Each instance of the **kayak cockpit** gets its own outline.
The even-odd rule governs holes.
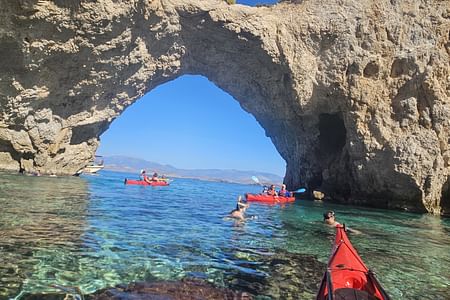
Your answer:
[[[380,300],[380,299],[370,294],[366,291],[353,288],[341,288],[335,290],[334,294],[332,299],[335,300]]]

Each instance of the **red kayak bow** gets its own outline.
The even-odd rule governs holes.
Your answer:
[[[141,180],[137,180],[125,179],[124,183],[130,185],[137,185],[154,186],[166,186],[170,184],[166,181],[155,181],[149,182],[151,183]]]
[[[270,203],[276,204],[277,203],[284,203],[293,202],[295,201],[295,197],[290,197],[276,196],[261,194],[252,194],[247,193],[245,196],[247,201],[257,202]]]
[[[336,236],[331,255],[328,262],[327,269],[322,280],[319,291],[316,300],[391,300],[375,277],[374,273],[368,269],[349,240],[343,225],[336,227]]]

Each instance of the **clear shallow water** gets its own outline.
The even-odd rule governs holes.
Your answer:
[[[259,218],[242,223],[222,219],[234,207],[237,196],[246,192],[259,192],[260,187],[184,179],[177,179],[168,187],[124,186],[123,179],[131,175],[104,171],[98,176],[86,176],[79,178],[53,178],[0,174],[0,299],[9,299],[20,295],[57,292],[51,285],[76,286],[87,294],[105,287],[133,281],[177,280],[187,277],[201,278],[219,286],[247,291],[263,299],[312,299],[329,255],[334,231],[321,224],[321,214],[328,209],[336,210],[338,220],[362,231],[363,235],[351,235],[350,239],[368,266],[376,271],[380,280],[393,299],[450,299],[450,220],[431,216],[300,201],[287,206],[272,206],[252,204],[247,212]]]

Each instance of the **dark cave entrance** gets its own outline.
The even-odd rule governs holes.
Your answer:
[[[325,113],[319,115],[319,143],[321,152],[328,156],[340,153],[346,142],[346,129],[343,121],[341,117],[337,114],[329,114]]]
[[[443,185],[442,194],[440,205],[441,207],[441,211],[443,215],[450,216],[450,177],[448,177],[446,183]]]
[[[310,189],[323,188],[327,189],[327,187],[323,185],[325,180],[322,175],[324,170],[328,170],[328,174],[339,174],[332,170],[341,166],[338,162],[341,156],[342,150],[346,143],[346,130],[342,116],[338,113],[333,114],[323,113],[319,115],[318,129],[319,131],[319,146],[316,154],[318,159],[317,160],[320,164],[319,169],[314,172],[315,175],[309,180],[308,185]],[[328,188],[332,187],[334,188],[337,184],[331,184]],[[333,179],[330,181],[337,181],[338,178]],[[329,185],[331,182],[327,179]]]

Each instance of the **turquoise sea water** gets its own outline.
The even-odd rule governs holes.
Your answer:
[[[298,200],[293,204],[283,206],[251,205],[247,213],[258,217],[242,223],[222,219],[235,205],[237,196],[249,192],[260,192],[259,186],[219,183],[176,178],[169,187],[124,186],[123,179],[131,175],[105,171],[96,176],[58,178],[0,174],[0,299],[21,298],[31,294],[53,293],[58,292],[53,285],[78,287],[85,295],[109,286],[137,281],[179,280],[185,278],[199,278],[219,286],[248,292],[260,299],[313,299],[330,251],[334,231],[321,223],[322,213],[329,208],[336,211],[338,220],[362,231],[362,235],[350,235],[350,239],[367,265],[376,271],[379,279],[393,299],[450,299],[450,220],[432,216],[346,206]]]

